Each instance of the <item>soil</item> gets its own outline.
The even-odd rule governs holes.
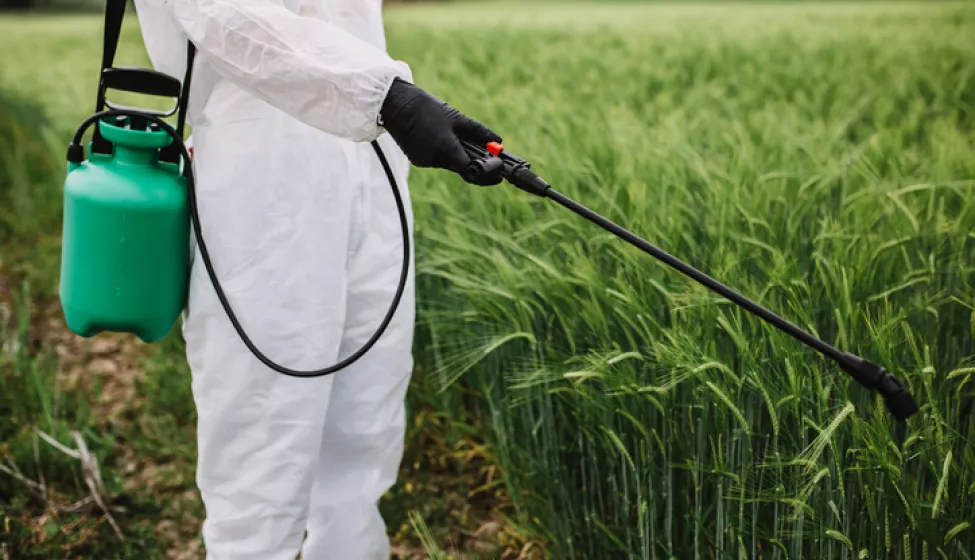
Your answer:
[[[467,449],[450,448],[434,429],[414,435],[408,444],[397,492],[397,508],[420,512],[427,530],[444,554],[431,557],[464,560],[484,558],[509,559],[542,559],[541,548],[529,541],[504,519],[512,513],[496,471],[474,443],[460,444]],[[78,390],[88,396],[93,417],[121,434],[132,433],[147,398],[136,389],[149,347],[131,335],[103,334],[88,340],[78,337],[66,329],[56,301],[34,310],[29,339],[32,347],[53,349],[58,359],[62,388]],[[124,444],[118,447],[121,457],[112,458],[112,463],[124,479],[124,489],[131,494],[153,495],[164,507],[166,519],[154,523],[154,532],[158,540],[172,545],[166,556],[167,560],[189,560],[205,558],[199,535],[202,507],[193,479],[193,465],[174,463],[157,463],[152,459],[139,459],[132,448]],[[391,526],[391,559],[430,559],[407,511],[397,511],[401,520],[399,527]],[[45,524],[39,521],[36,525],[41,531]]]

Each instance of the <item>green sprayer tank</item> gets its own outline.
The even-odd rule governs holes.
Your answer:
[[[187,294],[189,247],[189,218],[186,182],[177,165],[160,161],[160,150],[173,142],[167,131],[145,126],[143,119],[121,117],[98,122],[99,132],[112,146],[111,154],[93,153],[82,164],[69,163],[64,189],[63,237],[60,300],[69,330],[83,337],[90,337],[105,331],[133,333],[146,343],[158,341],[168,335],[184,307]]]

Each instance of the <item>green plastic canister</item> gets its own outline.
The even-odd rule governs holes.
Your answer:
[[[64,188],[63,238],[59,294],[68,329],[85,338],[104,332],[132,333],[147,343],[158,341],[169,334],[185,306],[187,294],[189,261],[189,219],[186,181],[177,165],[160,161],[160,151],[174,140],[166,131],[146,127],[143,120],[126,117],[98,122],[100,133],[112,146],[111,154],[92,153],[81,164],[69,163]]]

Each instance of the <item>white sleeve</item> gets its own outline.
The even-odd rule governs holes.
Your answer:
[[[296,14],[283,6],[280,0],[146,0],[146,3],[163,3],[172,19],[216,72],[264,101],[309,125],[351,141],[372,141],[383,131],[378,124],[379,111],[393,79],[397,77],[412,83],[411,70],[405,63],[393,60],[386,52],[329,22]]]

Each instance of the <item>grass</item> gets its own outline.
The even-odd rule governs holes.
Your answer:
[[[443,173],[419,170],[411,183],[417,218],[420,371],[411,395],[412,427],[403,483],[384,504],[392,528],[440,556],[465,532],[492,518],[498,557],[529,549],[553,558],[970,559],[975,549],[975,422],[972,377],[975,372],[975,46],[969,38],[975,11],[968,3],[606,4],[497,4],[396,7],[387,16],[390,50],[411,64],[418,82],[491,126],[557,188],[837,345],[885,365],[908,384],[923,408],[905,427],[893,424],[880,402],[819,356],[581,219],[510,188],[474,189]],[[114,515],[141,556],[175,538],[160,522],[175,524],[176,536],[193,530],[201,510],[192,498],[193,414],[179,340],[130,352],[142,357],[128,386],[104,376],[106,390],[135,396],[113,421],[90,377],[67,389],[48,339],[30,340],[40,294],[49,293],[51,247],[30,243],[44,265],[18,272],[32,292],[9,285],[12,314],[4,341],[17,332],[22,343],[4,347],[4,401],[16,422],[3,428],[3,453],[25,473],[31,467],[66,489],[61,503],[87,496],[77,463],[39,438],[35,427],[72,446],[69,430],[79,430],[101,462],[107,493],[128,508]],[[99,45],[98,18],[1,19],[0,89],[38,102],[60,138],[89,112]],[[27,557],[50,557],[52,546],[82,542],[99,557],[125,556],[97,507],[80,517],[50,517],[22,483],[0,473],[0,492],[13,526],[0,540]],[[23,249],[45,230],[25,233],[5,245],[5,268],[24,262]],[[129,27],[119,62],[143,64],[137,29]],[[125,469],[151,464],[154,476]],[[152,498],[187,496],[161,505]],[[443,493],[457,498],[442,508]]]

